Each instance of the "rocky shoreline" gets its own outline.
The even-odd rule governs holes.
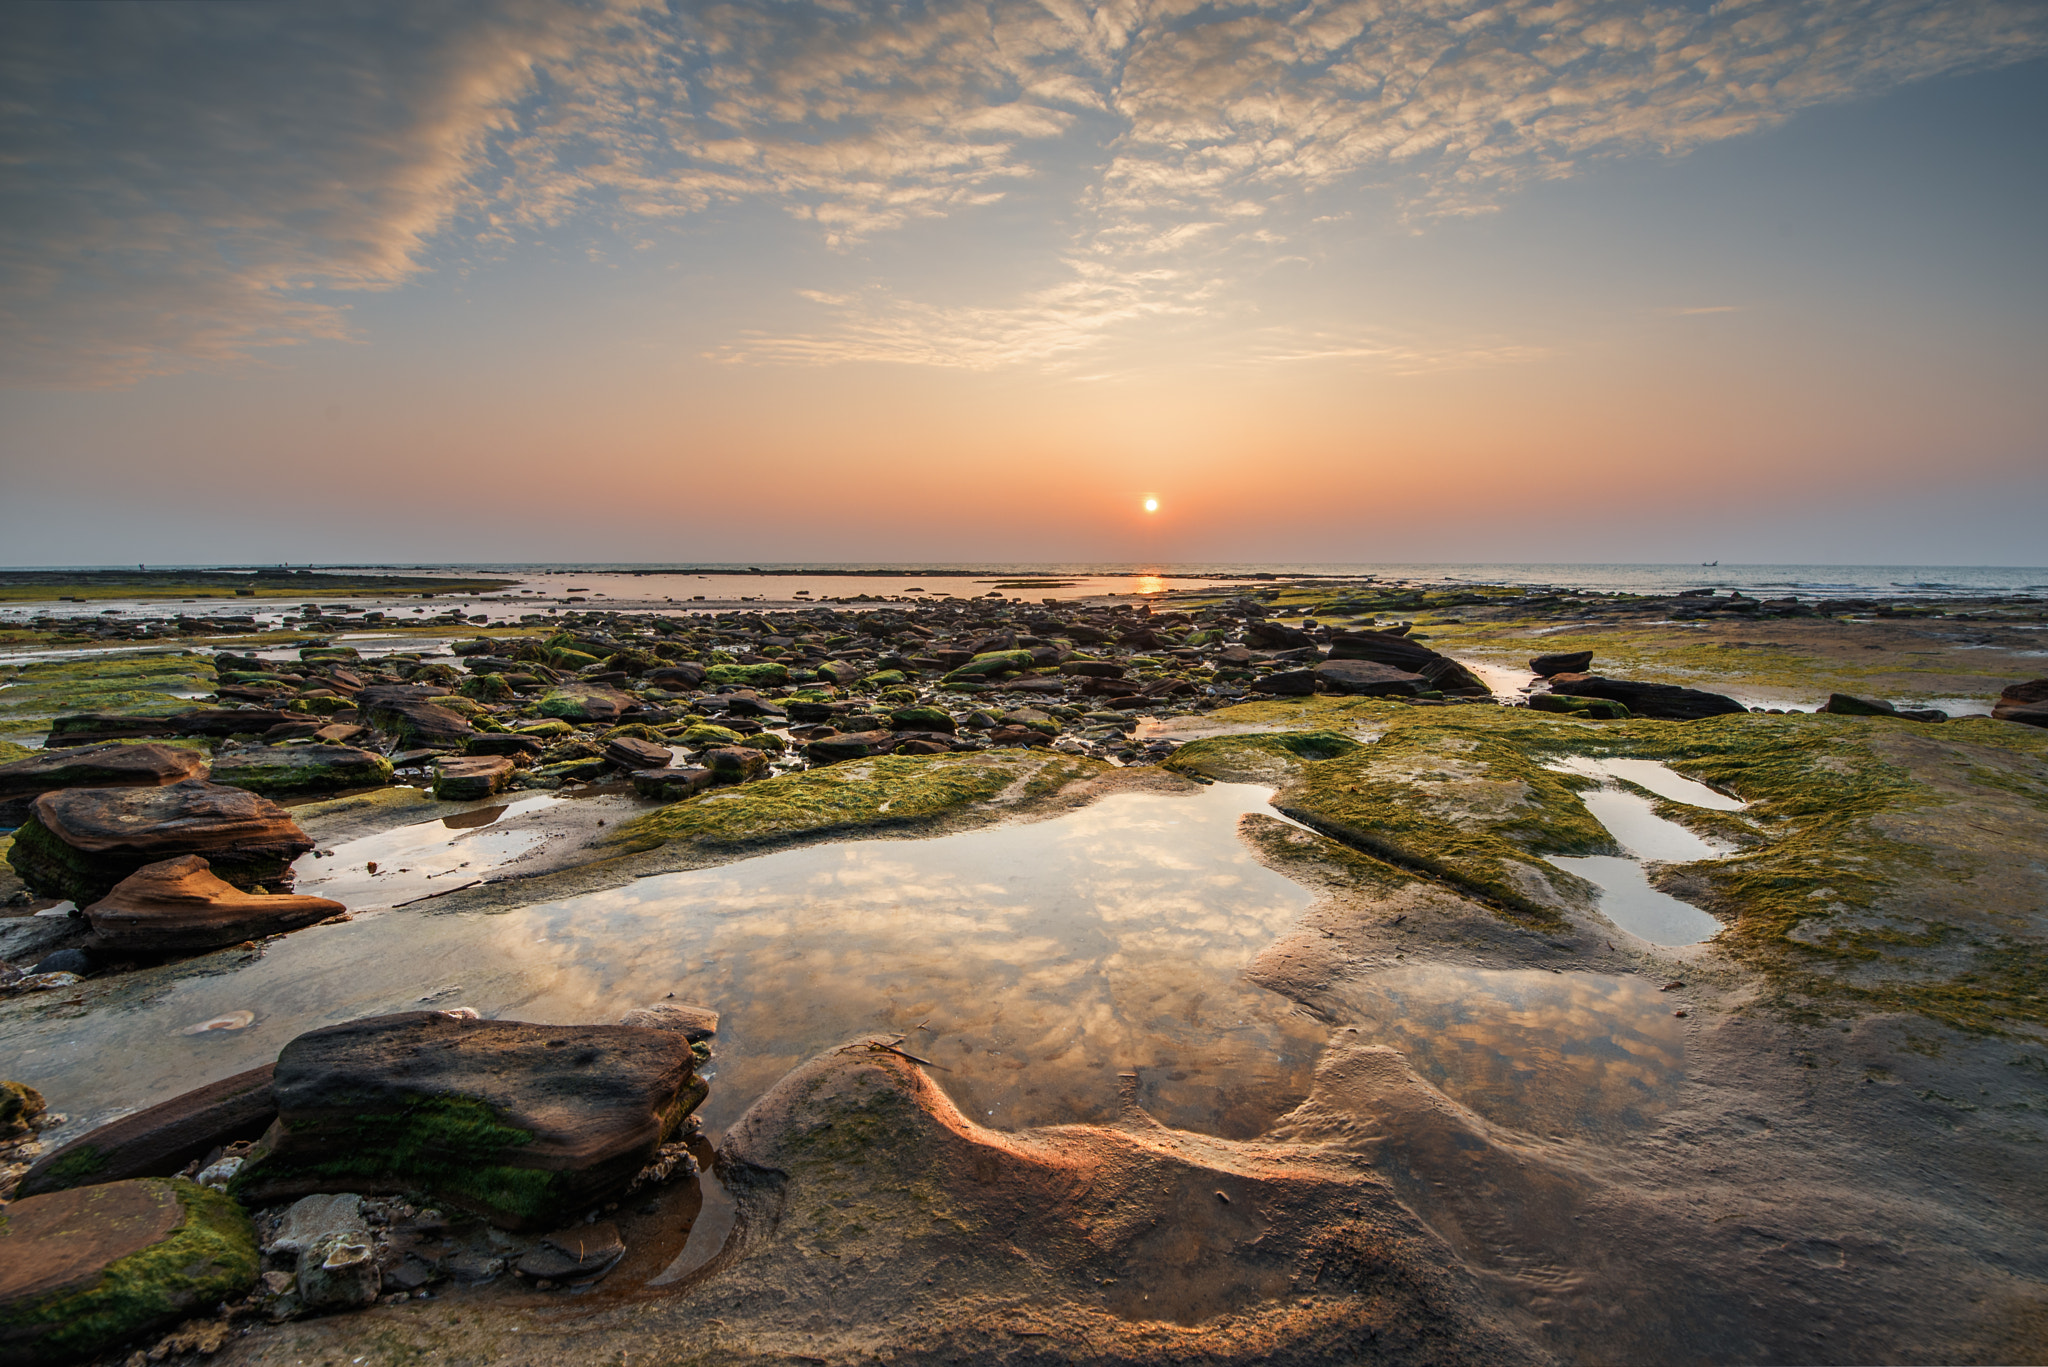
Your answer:
[[[692,1130],[720,1005],[625,1008],[621,1024],[542,1025],[439,1009],[353,1020],[299,1035],[268,1065],[73,1136],[25,1083],[6,1092],[8,1265],[64,1267],[0,1285],[0,1360],[292,1361],[386,1335],[384,1354],[591,1362],[639,1346],[712,1360],[1249,1360],[1540,1361],[1698,1353],[1714,1360],[2008,1360],[2048,1341],[2031,1312],[2048,1270],[2018,1250],[2048,1223],[2015,1161],[2048,1136],[2048,885],[2025,853],[2048,840],[2048,680],[2007,676],[1986,717],[1899,702],[1845,674],[1813,710],[1741,701],[1740,671],[1614,667],[1590,633],[1640,662],[1630,621],[1964,632],[2024,660],[2043,605],[2029,598],[1929,605],[1683,595],[1660,599],[1307,581],[1121,601],[957,599],[530,613],[514,624],[442,609],[380,655],[336,637],[343,614],[295,615],[289,642],[227,618],[37,619],[38,630],[106,642],[207,638],[214,650],[22,666],[0,701],[43,742],[0,763],[11,915],[0,919],[0,1017],[90,1020],[193,972],[224,973],[268,942],[384,906],[294,890],[344,838],[543,793],[607,798],[514,862],[428,894],[438,912],[489,912],[807,841],[933,834],[1069,810],[1112,793],[1251,781],[1279,791],[1242,834],[1265,864],[1317,892],[1316,908],[1247,974],[1330,1029],[1312,1092],[1267,1135],[1234,1141],[1163,1128],[1127,1097],[1116,1123],[996,1132],[960,1114],[909,1037],[863,1036],[797,1070],[713,1146]],[[1682,1101],[1620,1146],[1517,1130],[1389,1046],[1358,1044],[1360,991],[1419,964],[1605,983],[1668,979],[1688,1046]],[[1731,796],[1732,813],[1703,812],[1621,783],[1713,847],[1706,858],[1645,862],[1654,886],[1719,919],[1718,935],[1684,948],[1630,936],[1568,863],[1625,852],[1588,812],[1584,755],[1663,766]],[[1917,1189],[1928,1164],[1986,1205],[1974,1215],[1868,1202],[1851,1235],[1773,1234],[1773,1183],[1848,1211],[1861,1167]],[[1954,1294],[1916,1326],[1879,1313],[1812,1338],[1810,1298],[1778,1262],[1786,1250],[1866,1297],[1931,1279]],[[1542,645],[1515,674],[1482,662],[1511,640]],[[1938,1274],[1914,1249],[1970,1244]],[[1805,1136],[1794,1151],[1745,1148],[1781,1130]],[[731,1231],[691,1237],[718,1199]]]

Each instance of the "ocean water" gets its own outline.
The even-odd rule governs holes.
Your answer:
[[[1070,598],[1111,593],[1148,593],[1263,577],[1369,578],[1432,585],[1513,585],[1614,593],[1663,594],[1702,587],[1763,597],[1923,599],[2048,594],[2048,567],[1869,565],[1780,565],[1456,563],[1171,563],[1045,562],[1016,564],[895,562],[801,564],[766,560],[751,564],[701,563],[506,562],[475,564],[319,564],[320,570],[492,574],[513,578],[539,595],[585,591],[596,597],[677,601],[785,600],[802,587],[813,597],[902,594],[909,590],[965,597],[993,592],[1025,598]],[[217,565],[154,566],[158,569],[235,568]],[[123,565],[22,568],[123,569]]]

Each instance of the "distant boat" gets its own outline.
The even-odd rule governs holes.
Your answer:
[[[1711,562],[1702,562],[1702,567],[1718,567],[1718,560]]]

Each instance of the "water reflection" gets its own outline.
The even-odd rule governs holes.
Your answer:
[[[1567,1137],[1626,1133],[1666,1110],[1683,1075],[1683,1031],[1657,987],[1637,977],[1430,965],[1375,976],[1345,988],[1345,999],[1358,1018],[1359,1042],[1385,1044],[1404,1052],[1415,1071],[1449,1096],[1496,1124],[1541,1136]]]
[[[1240,815],[1265,809],[1265,788],[1219,784],[1185,796],[1118,794],[1060,819],[921,841],[876,841],[815,846],[496,915],[398,912],[298,932],[232,972],[184,978],[148,999],[69,1021],[15,1019],[0,1026],[0,1052],[81,1126],[269,1060],[288,1039],[329,1022],[428,1005],[543,1022],[602,1021],[671,993],[722,1011],[706,1124],[721,1129],[794,1064],[860,1032],[905,1031],[907,1048],[942,1065],[933,1075],[976,1120],[1001,1128],[1113,1117],[1118,1071],[1139,1070],[1144,1104],[1169,1125],[1238,1137],[1256,1134],[1305,1095],[1324,1029],[1241,977],[1243,965],[1289,928],[1311,899],[1306,890],[1259,865],[1234,832]],[[237,1009],[256,1013],[250,1028],[185,1037],[180,1027]],[[437,820],[425,824],[444,845],[450,832]]]

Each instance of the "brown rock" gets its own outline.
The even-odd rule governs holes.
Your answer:
[[[433,791],[437,799],[451,801],[473,800],[493,796],[510,784],[518,769],[510,755],[464,755],[443,758],[437,761]]]
[[[219,1146],[260,1137],[275,1117],[276,1107],[271,1094],[272,1063],[198,1088],[90,1131],[40,1159],[23,1178],[19,1191],[23,1197],[77,1186],[175,1174]]]
[[[187,855],[150,864],[122,881],[103,899],[84,910],[99,937],[113,948],[149,952],[167,952],[208,949],[293,930],[346,912],[344,904],[329,899],[295,895],[251,895],[214,876],[205,857]]]
[[[1748,708],[1726,696],[1676,686],[1610,679],[1595,675],[1561,674],[1550,678],[1552,693],[1583,697],[1602,698],[1621,703],[1636,716],[1672,720],[1694,720],[1710,716],[1746,713]]]
[[[160,1242],[182,1223],[183,1212],[172,1190],[161,1184],[130,1182],[89,1189],[61,1192],[11,1204],[0,1244],[10,1256],[0,1260],[0,1305],[87,1288],[100,1278],[108,1265]]]
[[[157,788],[78,789],[44,794],[35,800],[29,817],[17,831],[8,859],[30,887],[86,906],[105,898],[119,882],[148,865],[186,854],[204,854],[216,876],[244,889],[290,881],[289,864],[315,846],[281,806],[252,792],[190,779]]]
[[[177,735],[220,737],[235,735],[261,735],[276,726],[305,719],[304,714],[257,708],[205,709],[182,714],[174,719]]]
[[[1533,673],[1546,678],[1556,674],[1585,672],[1591,664],[1594,652],[1586,651],[1546,654],[1529,660],[1529,666]]]
[[[207,758],[199,752],[174,746],[150,744],[101,744],[48,751],[31,758],[0,766],[0,827],[17,825],[26,817],[33,799],[45,792],[74,788],[155,787],[205,775]]]
[[[445,690],[430,686],[398,685],[371,685],[362,689],[354,698],[360,719],[406,744],[433,747],[462,745],[475,731],[462,716],[427,700],[432,697],[445,695]]]
[[[632,771],[630,779],[637,795],[667,801],[673,801],[688,797],[711,785],[714,776],[708,768],[696,766],[676,766],[665,768]]]
[[[1491,690],[1462,664],[1390,631],[1333,631],[1330,660],[1369,660],[1423,676],[1434,690],[1468,696],[1490,696]]]
[[[55,749],[95,744],[109,740],[133,738],[166,737],[177,734],[176,717],[83,713],[54,717],[45,741],[46,748]]]
[[[604,757],[630,770],[660,769],[673,763],[673,753],[668,747],[628,736],[620,736],[607,743]]]
[[[689,1040],[681,1033],[616,1026],[549,1025],[455,1018],[440,1012],[415,1012],[354,1021],[301,1035],[281,1051],[273,1084],[280,1116],[237,1181],[243,1200],[262,1203],[319,1192],[420,1192],[509,1227],[546,1229],[573,1218],[623,1189],[702,1097]]]
[[[1430,683],[1421,675],[1372,661],[1347,659],[1325,661],[1314,667],[1312,673],[1330,692],[1366,696],[1413,696],[1430,689]]]
[[[663,1001],[652,1006],[629,1011],[619,1019],[621,1025],[638,1028],[666,1030],[682,1034],[693,1043],[708,1040],[716,1036],[720,1013],[708,1007]]]
[[[2007,686],[2001,693],[1992,713],[1994,719],[2011,721],[2034,726],[2048,727],[2048,678]]]

